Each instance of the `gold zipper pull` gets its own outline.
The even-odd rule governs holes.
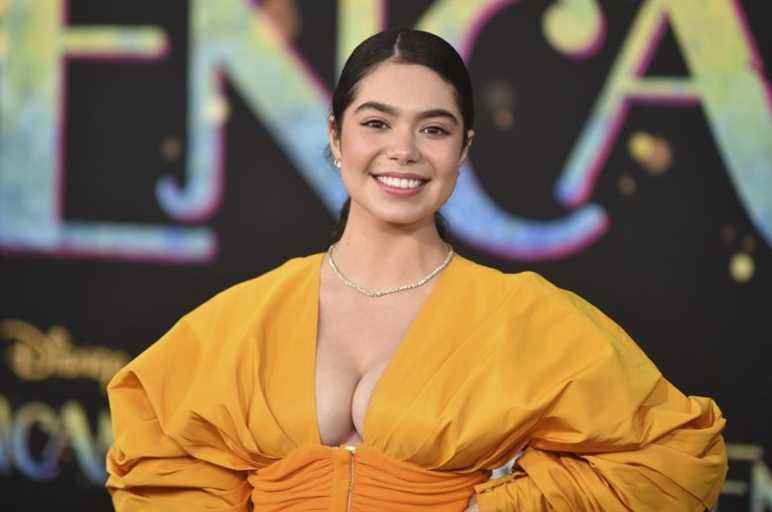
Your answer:
[[[346,508],[347,512],[351,512],[352,502],[352,495],[354,483],[354,462],[356,450],[356,446],[352,445],[344,445],[343,448],[351,454],[348,462],[349,470],[349,474],[347,494],[346,501]]]

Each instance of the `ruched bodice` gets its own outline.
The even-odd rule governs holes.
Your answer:
[[[324,253],[293,259],[272,271],[228,289],[185,316],[160,339],[115,375],[108,387],[115,437],[107,458],[108,486],[118,511],[205,510],[247,511],[253,502],[256,510],[346,510],[340,494],[351,486],[352,510],[462,510],[471,494],[476,492],[481,512],[496,510],[700,510],[714,505],[726,471],[726,455],[721,432],[725,422],[716,404],[708,398],[685,396],[668,382],[622,328],[576,294],[556,287],[534,272],[505,274],[456,255],[443,272],[375,386],[364,414],[362,442],[353,455],[343,448],[322,446],[316,419],[314,362],[320,263]],[[487,482],[487,475],[522,451],[513,473]]]
[[[307,445],[292,452],[284,458],[259,471],[249,474],[248,481],[253,487],[251,498],[256,510],[268,512],[276,511],[299,512],[341,510],[356,512],[369,512],[382,509],[384,503],[390,503],[389,510],[410,512],[421,506],[433,511],[461,512],[465,509],[473,486],[488,480],[490,472],[457,473],[427,470],[420,466],[391,458],[368,446],[345,446],[335,447]]]

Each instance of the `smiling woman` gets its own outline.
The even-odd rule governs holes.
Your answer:
[[[381,64],[359,81],[351,104],[338,116],[331,116],[329,128],[331,150],[340,166],[343,181],[351,197],[349,216],[356,218],[367,216],[377,222],[399,224],[404,229],[417,228],[431,218],[449,198],[455,188],[460,165],[468,151],[473,132],[462,119],[454,87],[434,71],[422,65],[390,60]],[[405,84],[397,88],[392,84]]]
[[[388,178],[421,180],[424,185],[432,180],[428,167],[433,167],[450,191],[434,184],[430,187],[434,194],[448,194],[434,211],[435,226],[442,241],[448,239],[444,220],[438,210],[452,192],[460,166],[467,154],[473,137],[474,112],[472,84],[462,59],[446,41],[425,32],[406,30],[390,30],[373,36],[359,45],[346,62],[333,96],[329,126],[330,146],[337,166],[346,165],[342,176],[344,180],[354,172],[363,172],[360,151],[368,151],[362,144],[368,144],[372,152],[378,144],[382,153],[378,169],[370,169],[369,176],[382,176],[383,191],[405,197],[417,195],[394,190],[408,185]],[[337,242],[344,232],[352,202],[349,198],[344,204],[331,242]],[[416,171],[415,155],[423,159],[434,155],[434,160],[420,162],[423,173]],[[345,159],[343,153],[343,133],[350,139],[352,144],[347,143]],[[354,208],[365,207],[354,198]],[[436,162],[437,153],[441,151],[442,161]]]
[[[350,198],[342,212],[339,229],[327,251],[293,259],[268,272],[222,292],[181,319],[166,335],[117,373],[108,387],[116,441],[108,454],[108,487],[117,510],[328,511],[571,511],[575,510],[696,511],[714,506],[727,470],[721,411],[710,398],[685,396],[668,382],[624,330],[587,301],[531,272],[507,274],[455,254],[436,216],[451,195],[474,135],[471,81],[461,59],[448,43],[427,32],[399,29],[377,33],[357,47],[343,69],[328,122],[329,146]],[[492,470],[515,458],[517,464],[509,475],[490,481]]]

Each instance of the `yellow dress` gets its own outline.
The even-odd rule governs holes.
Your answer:
[[[456,255],[444,270],[374,390],[365,417],[361,445],[354,448],[322,446],[316,418],[315,389],[315,355],[320,269],[324,253],[291,259],[274,270],[226,290],[183,317],[164,336],[117,373],[107,387],[116,439],[107,456],[108,488],[117,511],[219,511],[276,510],[321,511],[464,510],[469,497],[476,492],[480,511],[701,511],[715,504],[727,470],[722,413],[710,398],[687,397],[669,383],[623,329],[578,295],[558,288],[534,272],[506,274]],[[491,471],[523,452],[510,475],[489,481]]]

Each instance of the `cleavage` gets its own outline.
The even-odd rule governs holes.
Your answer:
[[[375,388],[392,359],[393,350],[374,359],[363,372],[352,356],[334,348],[335,342],[326,343],[324,337],[320,337],[316,363],[316,393],[317,423],[322,444],[336,447],[342,443],[351,444],[360,444],[364,433],[364,424]]]
[[[408,331],[434,287],[436,280],[416,289],[375,299],[363,296],[342,285],[336,276],[330,274],[325,265],[322,269],[316,339],[316,373],[314,377],[317,427],[322,445],[337,446],[342,443],[359,444],[364,436],[364,423],[372,406],[373,392],[391,363],[400,345],[406,342]]]
[[[417,303],[408,301],[406,297],[394,297],[374,303],[332,301],[325,302],[322,296],[317,335],[315,389],[316,395],[317,423],[322,444],[337,446],[352,439],[351,444],[358,444],[364,434],[364,423],[371,405],[373,392],[386,371],[406,333],[418,307]]]

